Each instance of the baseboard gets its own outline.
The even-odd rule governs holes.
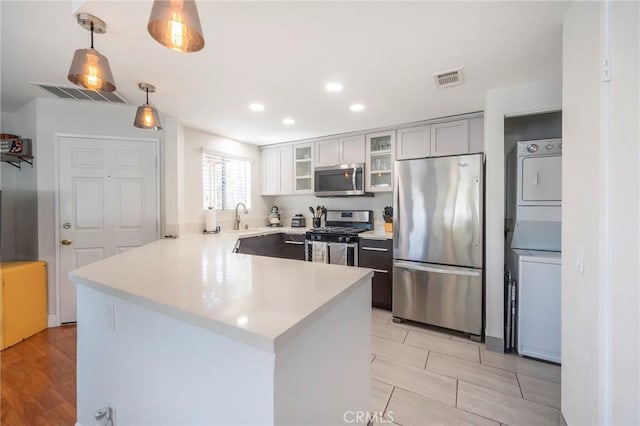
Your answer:
[[[59,322],[58,316],[54,314],[55,315],[49,315],[48,318],[48,328],[57,327],[61,325],[60,320]]]
[[[490,336],[485,336],[485,346],[487,350],[495,352],[504,353],[504,339],[496,337]]]
[[[559,425],[562,426],[568,426],[567,422],[562,413],[563,412],[560,412],[559,421]]]

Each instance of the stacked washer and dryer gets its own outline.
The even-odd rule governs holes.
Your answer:
[[[561,187],[562,139],[546,139],[544,140],[520,141],[508,155],[507,217],[512,218],[507,240],[508,248],[506,262],[510,277],[507,284],[507,348],[516,347],[518,354],[559,363],[561,359],[561,210]]]

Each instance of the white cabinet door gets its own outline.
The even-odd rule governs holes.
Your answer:
[[[395,131],[387,131],[366,135],[366,162],[365,166],[366,176],[366,190],[369,192],[391,192],[393,188],[394,151],[395,147]]]
[[[561,168],[562,160],[561,156],[551,156],[547,157],[535,157],[522,159],[522,200],[525,202],[542,202],[561,201]]]
[[[331,166],[340,164],[340,139],[330,139],[315,142],[315,166],[320,167]]]
[[[455,155],[460,154],[465,154],[469,152],[469,141],[468,120],[459,120],[449,122],[434,124],[431,125],[431,156]]]
[[[477,153],[484,152],[484,117],[478,117],[469,120],[469,153]]]
[[[282,195],[289,195],[293,193],[293,146],[287,146],[278,149],[279,153],[280,182],[278,194]]]
[[[430,126],[418,126],[415,127],[399,129],[397,133],[396,149],[396,159],[400,160],[426,157],[430,155]]]
[[[365,163],[365,138],[363,134],[340,139],[341,159],[340,163],[342,164]]]
[[[293,146],[294,158],[294,185],[293,190],[295,194],[313,193],[313,183],[314,179],[313,172],[313,153],[314,147],[312,143],[302,143]]]
[[[275,195],[278,193],[279,185],[279,152],[277,148],[271,148],[269,149],[263,149],[262,153],[263,161],[263,190],[262,195]]]
[[[263,167],[263,190],[262,195],[287,195],[293,193],[293,146],[287,146],[283,147],[262,149]]]

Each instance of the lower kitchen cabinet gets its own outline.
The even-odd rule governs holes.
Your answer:
[[[275,234],[261,235],[252,237],[242,238],[238,240],[237,252],[239,253],[290,259],[301,260],[305,260],[304,245],[304,235],[280,233]]]
[[[304,246],[305,240],[305,234],[289,234],[283,233],[278,235],[282,236],[281,237],[280,248],[281,246],[281,257],[289,259],[301,260],[305,260],[305,250]]]
[[[266,235],[261,235],[252,237],[242,238],[238,239],[237,252],[239,253],[273,257],[280,257],[280,244],[281,234],[268,234]]]
[[[372,282],[372,306],[390,310],[392,306],[392,240],[388,239],[369,239],[361,238],[359,246],[358,261],[358,266],[374,269],[374,276]]]

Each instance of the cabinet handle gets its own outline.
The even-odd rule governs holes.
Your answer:
[[[297,241],[290,241],[288,240],[283,242],[285,242],[285,244],[299,245],[303,245],[304,243],[305,242]]]
[[[363,246],[362,249],[364,250],[373,251],[384,252],[388,252],[388,249],[384,248],[368,247]]]
[[[388,270],[374,269],[372,270],[375,272],[388,274],[389,271]]]

